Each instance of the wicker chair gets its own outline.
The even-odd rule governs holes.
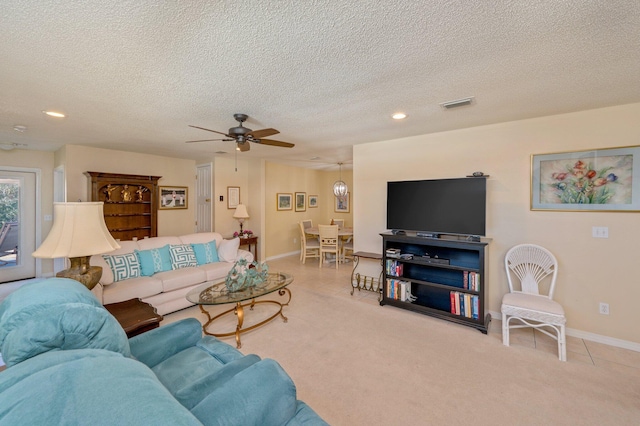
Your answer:
[[[505,256],[505,266],[510,292],[504,295],[501,308],[502,316],[502,324],[503,344],[509,347],[509,335],[510,329],[532,327],[545,334],[557,340],[560,361],[566,361],[566,341],[565,328],[566,320],[563,307],[552,299],[555,288],[557,273],[557,261],[553,254],[543,247],[531,244],[521,244],[510,249]],[[518,320],[517,325],[511,325],[512,320]],[[547,292],[542,290],[548,288]]]

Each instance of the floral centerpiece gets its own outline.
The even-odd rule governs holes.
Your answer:
[[[241,291],[248,288],[252,288],[266,281],[268,276],[268,265],[265,263],[260,264],[256,261],[249,263],[243,258],[236,262],[228,274],[225,280],[225,284],[229,292]]]
[[[242,233],[234,232],[233,236],[236,237],[244,238],[248,238],[252,236],[253,232],[250,230],[243,230]]]

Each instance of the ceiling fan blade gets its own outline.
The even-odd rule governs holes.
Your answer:
[[[214,139],[200,140],[196,140],[186,141],[185,143],[203,142],[214,141],[225,141],[230,139],[225,139],[221,138],[219,139]]]
[[[231,136],[221,132],[205,128],[191,125],[188,126],[194,128],[195,128],[207,131],[217,133],[228,137],[232,137]]]
[[[258,143],[265,145],[277,146],[282,147],[291,148],[295,146],[295,144],[290,143],[281,141],[266,139],[258,139],[252,141]]]
[[[250,150],[250,145],[247,140],[246,142],[238,143],[237,144],[241,152],[245,152]]]
[[[274,135],[280,133],[278,130],[272,128],[269,128],[265,129],[257,130],[249,132],[249,135],[253,136],[253,138],[259,139],[263,137],[266,137]]]

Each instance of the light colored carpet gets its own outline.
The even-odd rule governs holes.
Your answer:
[[[242,335],[242,351],[277,360],[294,380],[300,397],[332,425],[428,425],[463,424],[488,425],[640,425],[640,369],[617,371],[578,362],[560,362],[555,353],[514,346],[506,347],[501,344],[498,321],[491,324],[498,329],[486,336],[477,330],[388,306],[379,307],[375,293],[361,292],[350,295],[349,277],[351,265],[341,266],[338,271],[332,268],[317,269],[317,260],[301,265],[296,256],[269,262],[272,271],[284,271],[293,273],[296,281],[290,286],[293,296],[290,306],[284,308],[287,324],[278,318],[262,327]],[[197,306],[167,316],[163,324],[191,315],[204,320]],[[245,315],[246,325],[266,314],[269,305],[262,305]],[[216,331],[235,329],[235,316],[229,315],[216,326]],[[235,344],[233,338],[225,338],[226,343]],[[222,312],[221,306],[211,312]]]

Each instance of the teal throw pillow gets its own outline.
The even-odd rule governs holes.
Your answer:
[[[169,245],[170,257],[171,255],[172,268],[173,270],[189,267],[193,267],[197,266],[197,262],[193,248],[190,244],[183,244],[179,245]]]
[[[116,282],[132,278],[137,278],[141,275],[140,264],[135,253],[127,253],[129,254],[113,255],[104,255],[102,256],[113,272],[114,282]]]
[[[134,251],[138,258],[140,265],[142,276],[151,276],[156,273],[165,271],[172,270],[172,263],[168,244],[164,246],[156,249],[140,250],[135,249]]]
[[[217,251],[216,245],[216,241],[214,240],[208,243],[196,244],[191,244],[193,248],[196,258],[198,265],[201,265],[210,263],[219,262],[219,257]]]

